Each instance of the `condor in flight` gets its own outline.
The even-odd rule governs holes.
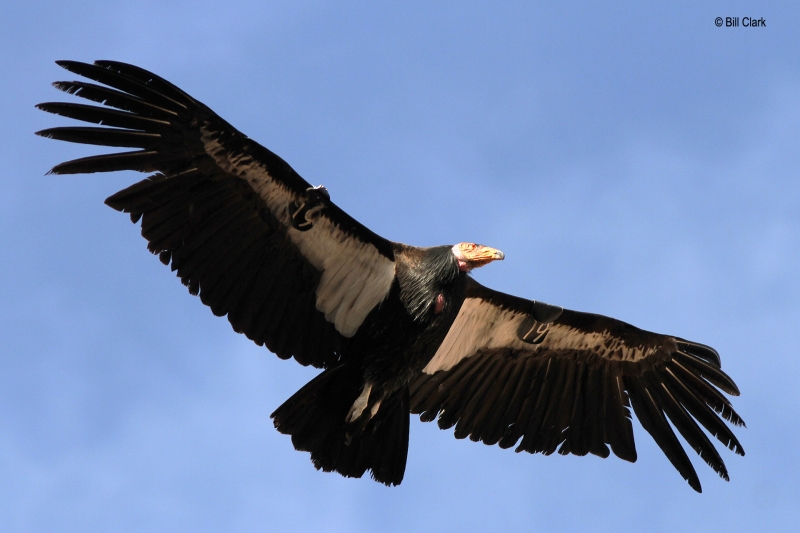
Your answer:
[[[83,81],[55,82],[57,89],[106,106],[43,102],[41,110],[98,125],[87,127],[57,127],[38,132],[41,137],[134,150],[73,160],[53,167],[52,174],[68,174],[135,170],[151,176],[109,197],[105,203],[141,222],[148,249],[176,272],[182,283],[218,316],[227,315],[233,329],[280,356],[323,371],[271,414],[277,430],[290,436],[295,449],[310,452],[315,468],[360,478],[368,469],[378,482],[395,486],[404,479],[411,412],[446,429],[455,427],[455,436],[531,453],[615,456],[636,461],[630,407],[690,487],[701,491],[699,479],[672,426],[714,471],[727,480],[727,467],[702,428],[740,456],[745,452],[727,424],[744,425],[724,394],[739,395],[736,384],[721,370],[719,354],[710,347],[675,337],[651,333],[607,317],[574,311],[494,291],[474,281],[469,271],[505,257],[499,250],[471,243],[421,248],[385,240],[357,222],[332,201],[325,187],[312,187],[282,159],[235,129],[210,109],[164,79],[135,66],[113,61],[80,62],[58,61],[59,66],[100,84]]]

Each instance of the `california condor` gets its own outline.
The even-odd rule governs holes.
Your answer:
[[[719,354],[709,346],[645,331],[608,317],[574,311],[497,292],[476,282],[468,272],[505,256],[497,249],[469,243],[420,248],[385,240],[356,221],[335,204],[324,187],[312,187],[278,156],[245,136],[205,106],[169,82],[139,67],[114,61],[58,62],[62,68],[101,84],[79,81],[55,82],[57,89],[102,104],[42,103],[41,110],[101,126],[49,128],[37,134],[64,141],[135,149],[64,162],[50,172],[68,174],[134,170],[153,174],[108,198],[105,203],[140,222],[149,248],[218,316],[227,315],[233,329],[280,356],[324,370],[271,414],[277,430],[290,436],[296,449],[309,452],[316,468],[358,478],[370,469],[373,479],[391,486],[402,482],[407,458],[410,413],[456,431],[454,436],[533,453],[615,456],[636,461],[630,407],[692,489],[701,490],[699,479],[671,425],[715,472],[727,480],[729,475],[720,456],[701,426],[738,455],[745,452],[727,424],[744,425],[724,394],[739,395],[736,384],[721,370]]]

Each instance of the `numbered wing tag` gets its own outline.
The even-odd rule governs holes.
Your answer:
[[[290,202],[288,206],[288,212],[292,226],[299,231],[307,231],[312,228],[320,213],[325,207],[325,202],[330,199],[329,193],[325,187],[321,185],[306,190],[307,194],[306,200],[301,203],[295,202]]]
[[[534,301],[530,315],[520,324],[518,331],[519,338],[524,342],[531,344],[539,344],[544,341],[550,328],[550,324],[561,315],[563,308],[551,305],[541,302]]]

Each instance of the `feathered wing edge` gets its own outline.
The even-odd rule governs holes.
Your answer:
[[[135,66],[112,61],[96,61],[94,65],[71,61],[58,61],[61,67],[104,85],[83,81],[55,82],[58,89],[106,106],[53,102],[37,105],[44,111],[99,125],[90,127],[58,127],[36,132],[41,136],[71,142],[137,149],[129,152],[91,156],[59,164],[50,172],[66,174],[132,170],[157,173],[107,199],[109,206],[130,213],[133,221],[142,220],[142,233],[149,242],[148,248],[174,269],[185,284],[219,315],[227,314],[233,328],[285,358],[293,356],[300,362],[324,368],[338,362],[343,345],[373,306],[385,296],[393,278],[392,244],[369,231],[324,197],[315,194],[317,226],[312,231],[293,230],[290,208],[304,205],[312,200],[308,184],[278,156],[247,138],[199,102],[162,78]]]
[[[706,346],[680,339],[649,333],[609,318],[565,310],[549,324],[532,322],[536,303],[494,292],[475,283],[472,289],[475,305],[490,306],[495,318],[503,318],[478,337],[471,337],[471,346],[451,344],[451,352],[458,360],[451,366],[440,358],[441,371],[428,367],[411,386],[411,410],[427,422],[437,418],[440,429],[455,427],[455,436],[507,448],[517,445],[516,451],[583,455],[590,453],[606,458],[612,450],[618,457],[633,462],[637,458],[631,421],[631,409],[677,470],[697,492],[702,491],[698,476],[672,428],[676,428],[693,450],[724,480],[730,479],[725,464],[701,426],[736,454],[744,455],[743,448],[723,419],[737,427],[745,424],[720,390],[734,396],[740,393],[731,379],[720,369],[718,352]],[[622,351],[604,353],[592,344],[601,333],[612,331],[640,344],[643,356],[636,360],[617,360]],[[544,333],[537,344],[528,344],[520,339],[529,326]],[[453,327],[472,332],[481,326],[457,320]],[[462,309],[469,310],[469,298]],[[587,348],[567,347],[583,345]]]

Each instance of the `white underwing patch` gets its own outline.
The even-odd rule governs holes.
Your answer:
[[[345,233],[322,212],[311,229],[307,231],[299,231],[292,227],[287,207],[292,202],[300,202],[300,198],[277,180],[273,179],[261,164],[246,154],[232,154],[219,143],[214,133],[203,129],[203,140],[206,150],[222,169],[245,180],[263,199],[272,213],[287,229],[288,236],[307,260],[323,274],[317,289],[316,306],[344,337],[353,337],[368,314],[388,295],[395,275],[395,263],[381,254],[372,244],[361,241],[355,236]]]
[[[465,358],[472,356],[482,349],[509,348],[532,354],[543,350],[589,352],[611,359],[631,361],[635,362],[651,355],[657,351],[657,346],[627,346],[621,338],[615,337],[605,332],[587,332],[561,324],[548,324],[548,333],[542,344],[532,345],[519,339],[519,328],[528,317],[522,313],[501,308],[485,300],[478,298],[468,298],[464,302],[456,319],[436,353],[423,370],[427,374],[433,374],[438,371],[449,370]]]

